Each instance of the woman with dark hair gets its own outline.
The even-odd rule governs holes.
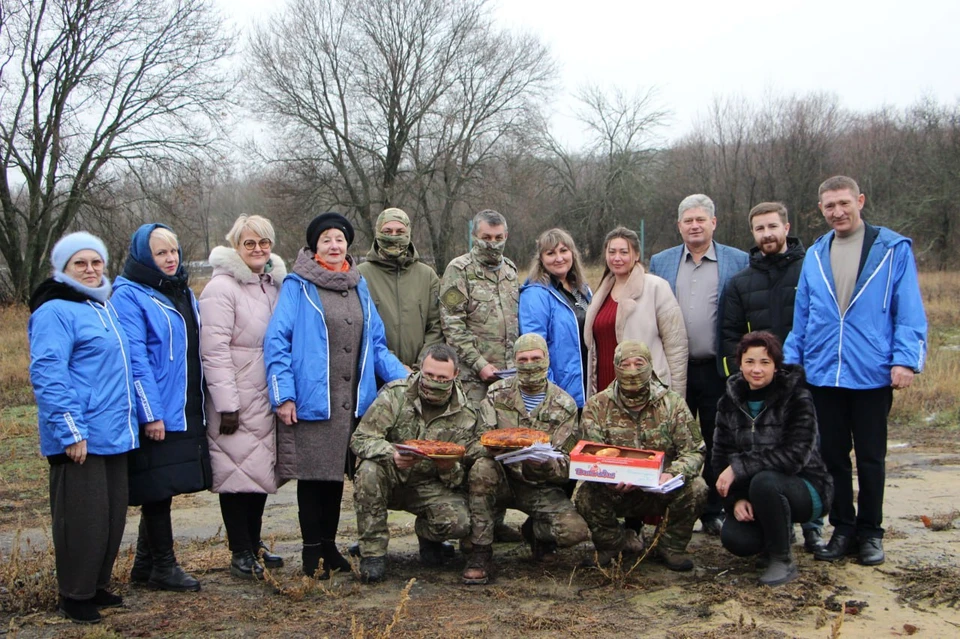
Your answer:
[[[317,578],[328,579],[332,570],[350,571],[350,563],[341,555],[335,543],[339,521],[345,471],[352,479],[355,461],[348,449],[349,439],[361,416],[377,396],[377,377],[384,383],[407,377],[408,369],[387,349],[383,325],[365,283],[347,251],[354,238],[354,228],[344,216],[330,212],[314,217],[306,231],[307,247],[301,249],[284,284],[263,343],[270,400],[279,418],[277,472],[280,480],[296,479],[300,527],[303,541],[302,558],[303,573],[314,577],[323,558],[323,570]]]
[[[98,623],[101,618],[97,609],[122,605],[122,598],[107,590],[125,526],[127,503],[127,453],[138,445],[128,340],[108,299],[112,288],[104,273],[109,255],[101,239],[80,231],[60,238],[50,254],[54,275],[40,284],[31,297],[28,330],[31,357],[30,374],[37,405],[41,453],[50,463],[50,500],[60,612],[76,623]]]
[[[588,396],[605,389],[615,378],[613,356],[617,345],[624,340],[636,340],[646,343],[651,352],[654,371],[663,384],[683,396],[685,392],[688,354],[686,332],[681,310],[667,282],[661,278],[646,272],[639,260],[640,249],[639,238],[634,231],[621,226],[608,233],[604,241],[605,269],[596,293],[586,313],[584,336],[589,351],[588,368]]]
[[[142,506],[135,561],[131,573],[131,582],[169,591],[200,591],[200,582],[182,570],[175,558],[171,517],[172,496],[207,490],[212,485],[204,409],[204,383],[200,352],[200,321],[196,300],[188,285],[188,274],[182,262],[182,253],[176,235],[163,224],[145,224],[134,233],[122,275],[114,283],[113,302],[130,343],[141,447],[129,457],[129,504]]]
[[[761,331],[748,333],[741,339],[736,353],[741,371],[728,378],[726,394],[719,401],[712,456],[713,467],[721,470],[716,485],[728,513],[721,531],[721,543],[731,552],[739,556],[761,555],[757,565],[765,569],[758,581],[764,585],[776,586],[794,580],[798,575],[790,543],[793,522],[805,523],[828,512],[833,494],[833,481],[822,460],[816,443],[817,423],[815,407],[801,366],[784,364],[781,344],[773,334]]]
[[[586,398],[587,358],[588,352],[583,337],[587,309],[592,297],[592,292],[584,276],[581,257],[570,234],[563,229],[555,228],[543,232],[536,241],[536,253],[530,265],[528,279],[520,289],[519,308],[519,330],[521,334],[536,333],[546,340],[550,358],[549,378],[570,395],[582,410]]]

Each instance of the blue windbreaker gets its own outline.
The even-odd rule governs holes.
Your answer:
[[[163,419],[165,430],[172,432],[186,431],[185,413],[188,376],[186,359],[187,351],[186,322],[168,298],[156,290],[120,276],[115,279],[112,299],[130,344],[138,418],[140,425]],[[191,290],[190,295],[196,323],[201,326],[196,300]]]
[[[296,273],[291,273],[285,280],[272,318],[264,337],[264,356],[270,400],[275,409],[287,400],[295,400],[298,419],[315,421],[328,420],[330,415],[329,345],[324,312],[316,286]],[[358,363],[359,369],[356,416],[361,417],[377,395],[377,376],[385,383],[408,376],[406,368],[387,348],[383,324],[370,296],[366,282],[361,278],[356,289],[363,309],[363,324],[362,351]]]
[[[88,455],[113,455],[127,452],[138,447],[138,428],[135,419],[129,343],[120,324],[116,310],[110,303],[52,300],[44,303],[32,313],[28,325],[31,359],[30,375],[37,403],[41,455],[48,456],[63,454],[68,446],[86,439]]]
[[[576,315],[563,298],[562,293],[539,282],[527,282],[520,288],[519,307],[519,334],[534,333],[539,334],[546,340],[550,359],[548,378],[571,396],[579,408],[583,407],[586,396],[582,364],[581,335]],[[588,302],[592,297],[592,293],[588,290],[586,296]]]
[[[873,227],[878,232],[859,275],[848,307],[842,316],[839,311],[830,259],[830,248],[834,231],[820,237],[807,252],[802,269],[796,297],[793,328],[784,345],[785,362],[804,366],[809,384],[816,386],[867,389],[890,386],[890,368],[897,364],[921,373],[926,360],[927,324],[910,240],[884,227]]]

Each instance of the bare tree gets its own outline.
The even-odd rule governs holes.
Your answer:
[[[116,178],[119,171],[135,169],[139,165],[196,154],[212,144],[213,133],[226,105],[232,82],[218,63],[229,53],[234,39],[206,0],[4,0],[0,28],[0,156],[5,170],[0,175],[0,249],[9,269],[9,295],[23,300],[45,275],[44,259],[52,243],[71,227],[79,212],[95,203],[90,189]]]
[[[464,196],[479,167],[492,158],[502,141],[521,130],[529,109],[535,109],[555,72],[545,47],[533,36],[517,36],[494,28],[484,0],[291,0],[285,11],[255,33],[251,45],[253,71],[249,87],[259,111],[273,115],[285,136],[275,155],[306,173],[316,175],[309,201],[326,201],[326,207],[341,208],[357,222],[360,231],[372,236],[372,219],[382,208],[393,205],[403,206],[415,219],[426,221],[435,258],[441,267],[451,254],[455,221],[465,211]]]

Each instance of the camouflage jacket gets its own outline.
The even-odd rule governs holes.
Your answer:
[[[564,458],[554,460],[536,467],[530,464],[508,464],[504,466],[509,476],[513,479],[533,484],[552,483],[563,484],[568,480],[569,468],[569,453],[580,439],[577,407],[575,401],[557,385],[549,382],[544,400],[528,415],[519,389],[516,376],[493,383],[480,406],[480,419],[478,425],[478,436],[489,430],[501,428],[530,428],[550,433],[552,446],[565,453]]]
[[[618,400],[616,383],[590,398],[585,405],[581,419],[581,428],[585,440],[615,445],[661,451],[665,452],[664,471],[674,475],[683,474],[686,479],[698,476],[704,463],[705,449],[699,427],[689,410],[683,397],[654,381],[651,390],[651,401],[638,413],[630,411]]]
[[[461,378],[466,381],[476,381],[480,370],[492,363],[499,369],[510,368],[513,360],[513,345],[518,336],[518,304],[519,294],[517,269],[513,262],[505,257],[499,270],[488,270],[475,260],[471,252],[453,259],[445,270],[440,287],[440,314],[443,331],[447,343],[456,349],[461,361]]]
[[[424,460],[409,469],[399,471],[406,484],[413,485],[439,479],[449,486],[460,486],[465,478],[465,470],[484,450],[479,444],[476,433],[478,415],[475,407],[467,403],[459,383],[455,385],[454,395],[442,413],[427,423],[424,418],[421,401],[418,392],[420,373],[385,385],[374,402],[365,413],[351,439],[351,449],[360,458],[391,464],[395,449],[392,444],[411,439],[422,439],[455,442],[468,448],[463,462],[457,462],[450,471],[441,472],[431,460]]]

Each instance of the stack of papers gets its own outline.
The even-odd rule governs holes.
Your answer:
[[[402,444],[396,443],[395,442],[394,447],[401,455],[412,456],[424,457],[424,458],[428,457],[425,453],[414,447]]]
[[[537,443],[530,446],[517,450],[501,454],[496,456],[494,460],[504,463],[516,463],[529,460],[539,462],[544,462],[554,459],[563,458],[563,453],[557,451],[548,443]]]
[[[657,486],[639,486],[640,489],[646,492],[655,493],[659,493],[659,494],[671,492],[671,491],[684,485],[683,474],[676,476],[664,483]]]

